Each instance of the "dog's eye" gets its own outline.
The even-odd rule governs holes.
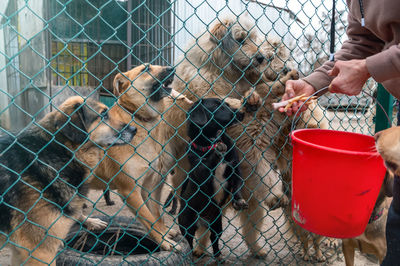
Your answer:
[[[243,44],[245,42],[245,38],[241,37],[235,40],[241,44]]]
[[[100,115],[101,115],[102,118],[106,120],[109,119],[108,113],[108,109],[106,109],[102,111]]]

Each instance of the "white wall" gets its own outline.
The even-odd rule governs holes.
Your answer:
[[[8,111],[6,108],[8,104],[8,98],[5,92],[7,92],[7,84],[6,63],[7,63],[5,55],[6,53],[5,49],[4,28],[4,24],[3,26],[1,22],[0,25],[0,79],[0,122],[1,126],[5,127],[9,127],[8,121],[9,122],[8,116],[9,117]],[[8,5],[9,0],[2,0],[2,2],[0,6],[0,12],[1,14],[5,14],[6,9]]]

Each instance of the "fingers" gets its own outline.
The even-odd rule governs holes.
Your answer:
[[[315,91],[314,87],[313,87],[309,84],[303,80],[288,80],[285,85],[285,93],[282,98],[282,101],[286,101],[301,95],[309,96],[313,94]],[[284,108],[285,107],[278,108],[279,112],[286,112],[287,115],[290,116],[294,114],[301,108],[299,112],[304,112],[307,108],[307,104],[303,105],[303,101],[300,100],[302,99],[298,99],[291,104],[291,106]]]
[[[282,100],[287,100],[296,96],[294,90],[294,83],[295,85],[294,81],[290,80],[288,80],[285,85],[285,93],[282,98]]]
[[[303,104],[305,103],[302,101],[298,101],[300,102],[295,102],[291,107],[286,110],[286,113],[289,116],[291,116],[297,113],[299,109],[300,108],[301,108],[298,114],[300,115],[303,112],[307,110],[307,104]],[[284,108],[279,108],[278,110],[283,113],[285,110]]]
[[[340,68],[336,65],[338,64],[335,64],[332,70],[328,71],[328,75],[331,76],[337,76],[339,74],[340,70]]]

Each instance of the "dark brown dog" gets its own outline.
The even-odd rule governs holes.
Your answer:
[[[112,114],[108,115],[108,108],[103,104],[90,100],[85,100],[80,97],[72,97],[67,100],[55,111],[48,114],[37,124],[15,135],[10,134],[0,138],[0,193],[2,200],[0,204],[0,229],[2,233],[0,239],[4,244],[6,240],[13,250],[12,265],[26,264],[31,265],[55,265],[56,254],[72,224],[78,220],[84,221],[89,228],[101,228],[105,224],[98,220],[82,216],[83,196],[87,196],[88,190],[87,180],[91,178],[91,168],[95,167],[104,156],[104,152],[100,147],[129,143],[136,133],[136,129],[116,120]]]

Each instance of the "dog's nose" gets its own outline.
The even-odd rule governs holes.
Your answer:
[[[134,136],[137,132],[137,128],[133,126],[126,124],[124,124],[123,127],[124,128],[123,131],[126,131],[130,133]]]
[[[134,135],[137,133],[137,128],[133,126],[128,126],[130,132]]]
[[[256,58],[257,62],[261,64],[264,60],[264,56],[261,55],[257,55]]]
[[[375,140],[375,142],[377,142],[381,134],[381,132],[377,132],[374,136]]]

